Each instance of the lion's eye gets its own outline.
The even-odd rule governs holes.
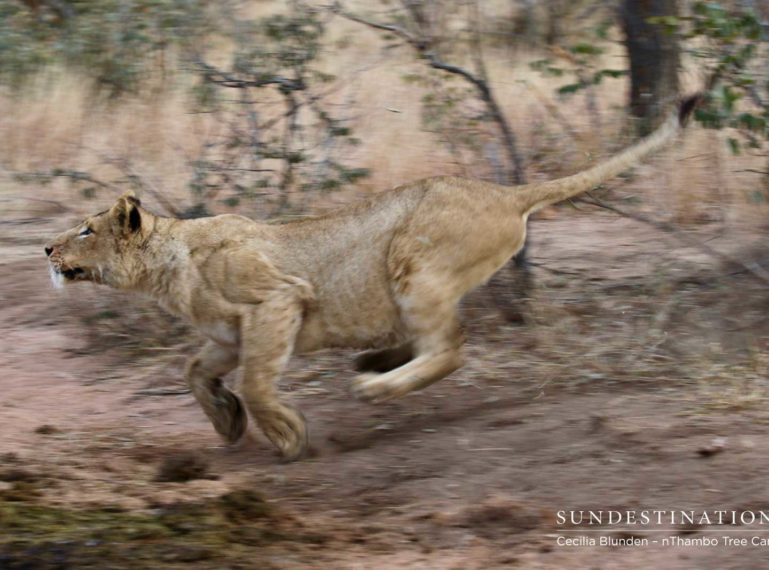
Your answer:
[[[81,237],[84,237],[89,235],[93,233],[91,229],[92,228],[87,227],[80,231],[78,235]]]

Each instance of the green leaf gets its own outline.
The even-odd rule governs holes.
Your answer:
[[[557,91],[558,95],[565,95],[572,94],[578,91],[583,88],[584,88],[584,84],[580,83],[575,83],[569,84],[559,87]]]
[[[602,54],[604,51],[603,49],[597,46],[591,44],[585,43],[578,43],[570,47],[570,51],[575,54],[584,55],[594,56]]]
[[[343,136],[349,136],[352,132],[349,127],[331,127],[329,130],[329,134],[334,137]]]

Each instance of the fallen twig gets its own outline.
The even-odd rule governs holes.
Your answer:
[[[537,267],[553,274],[556,275],[581,276],[583,273],[551,268],[542,263],[531,261],[529,263],[532,267]]]
[[[135,392],[136,395],[159,396],[184,395],[190,393],[190,388],[179,388],[154,388],[142,389]]]

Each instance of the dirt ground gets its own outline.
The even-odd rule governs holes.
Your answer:
[[[374,406],[358,402],[348,394],[352,353],[330,352],[296,359],[281,387],[308,417],[313,455],[300,462],[283,464],[261,436],[254,435],[234,448],[224,447],[181,383],[181,354],[192,347],[98,348],[98,325],[87,318],[107,292],[87,285],[58,293],[49,284],[41,244],[70,221],[43,208],[39,215],[3,214],[0,230],[0,569],[97,568],[651,568],[764,568],[767,547],[643,546],[560,546],[556,512],[571,509],[769,509],[769,413],[764,359],[766,287],[653,230],[607,213],[561,210],[554,219],[536,221],[533,228],[537,286],[527,326],[506,325],[497,318],[488,288],[475,293],[464,310],[468,323],[468,366],[432,388],[394,403]],[[703,526],[674,530],[656,529],[658,536],[707,537],[744,532]],[[159,481],[169,460],[193,473],[187,482]],[[110,296],[114,309],[127,315],[146,306],[132,297]],[[733,241],[706,227],[698,229],[711,246],[729,252]],[[622,537],[624,532],[604,527],[604,535]]]

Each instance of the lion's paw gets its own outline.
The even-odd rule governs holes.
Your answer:
[[[212,416],[212,422],[216,430],[225,440],[229,444],[235,444],[241,439],[246,430],[247,424],[247,415],[239,397],[225,388],[221,388],[217,393],[214,402],[215,412]]]
[[[285,460],[292,461],[301,458],[308,451],[309,439],[306,421],[302,413],[296,409],[282,404],[279,408],[263,412],[256,421],[266,436],[278,449]]]
[[[379,403],[403,396],[410,391],[408,382],[398,381],[390,377],[386,374],[379,374],[367,373],[356,376],[352,383],[352,393],[360,400],[371,403]]]

